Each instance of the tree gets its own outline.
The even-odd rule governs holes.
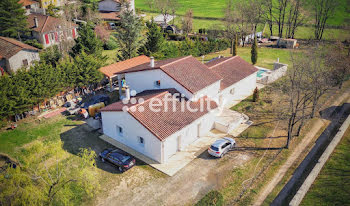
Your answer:
[[[340,87],[338,88],[342,88],[343,82],[345,82],[348,77],[349,77],[350,73],[350,50],[346,51],[346,49],[342,43],[341,42],[337,42],[335,46],[330,46],[332,47],[328,48],[325,56],[325,63],[331,70],[330,75],[332,79],[334,85]]]
[[[255,65],[258,59],[258,53],[257,42],[257,38],[255,34],[254,37],[254,41],[251,48],[251,60],[253,65]]]
[[[27,17],[25,14],[25,9],[23,9],[21,3],[20,5],[19,0],[1,0],[0,3],[0,35],[3,36],[12,37],[20,39],[20,34],[28,31],[27,24]]]
[[[127,2],[126,7],[127,8],[121,15],[121,17],[120,26],[115,35],[116,38],[119,44],[119,48],[120,54],[117,55],[118,59],[123,60],[129,59],[134,57],[136,56],[138,51],[143,44],[144,40],[142,33],[143,29],[143,25],[141,21],[137,16],[133,15],[133,11],[128,10],[130,6]]]
[[[277,3],[277,18],[275,15],[274,18],[278,26],[278,35],[281,39],[282,37],[285,24],[285,20],[288,4],[290,0],[278,0]]]
[[[315,32],[315,37],[317,40],[321,40],[323,35],[324,30],[328,19],[333,15],[338,4],[338,0],[313,0],[312,3],[313,8],[313,12],[315,16],[315,28],[314,34]]]
[[[0,205],[65,205],[73,201],[77,201],[77,195],[83,194],[88,197],[92,197],[95,191],[99,189],[99,182],[97,176],[95,160],[96,156],[95,152],[90,149],[81,149],[76,159],[70,158],[64,161],[59,161],[63,154],[62,145],[58,143],[44,143],[37,141],[27,149],[26,154],[23,158],[20,165],[15,168],[8,167],[6,171],[0,174],[0,188],[2,192],[0,195]],[[53,162],[48,161],[51,156]]]
[[[253,96],[253,102],[258,102],[259,100],[259,91],[257,87],[254,89]]]
[[[165,40],[163,36],[163,32],[162,32],[160,27],[153,21],[153,17],[151,21],[152,22],[147,22],[146,25],[148,29],[147,34],[147,39],[145,44],[141,47],[140,52],[148,56],[151,56],[160,51],[161,51],[162,48],[164,44]]]
[[[76,44],[74,45],[72,49],[71,56],[74,57],[77,55],[82,53],[83,50],[88,55],[92,54],[97,55],[102,55],[103,45],[102,41],[98,38],[97,37],[94,30],[94,25],[90,22],[82,25],[79,30],[79,37],[75,39]]]
[[[305,17],[302,12],[302,9],[306,1],[304,0],[295,0],[291,1],[289,10],[288,15],[286,26],[287,26],[286,33],[286,38],[294,38],[295,33],[297,28],[298,27],[305,21]]]
[[[53,17],[58,17],[58,16],[55,10],[55,6],[54,5],[50,3],[46,11],[46,14]]]
[[[234,45],[236,40],[238,31],[238,27],[236,24],[236,18],[233,5],[233,0],[229,0],[228,2],[227,0],[227,4],[225,8],[225,17],[224,21],[226,29],[225,34],[225,36],[229,39],[231,43],[230,50],[230,54],[233,54],[233,50],[237,45],[238,44]]]
[[[59,50],[57,45],[55,45],[48,48],[43,52],[40,53],[40,62],[43,63],[53,65],[51,66],[56,67],[58,63],[58,62],[62,57],[63,56]]]
[[[238,38],[236,33],[234,43],[232,50],[232,56],[236,56],[237,55],[238,43]]]
[[[164,20],[164,24],[167,25],[167,19],[169,14],[175,15],[176,10],[178,6],[177,0],[153,0],[153,3],[155,7],[163,16]]]
[[[192,9],[189,9],[186,13],[182,23],[182,27],[183,31],[187,34],[191,32],[192,31],[192,27],[193,15]]]

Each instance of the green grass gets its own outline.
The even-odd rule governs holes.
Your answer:
[[[72,124],[73,122],[69,120],[65,119],[60,119],[58,120],[48,120],[42,123],[34,122],[27,123],[23,123],[19,124],[15,130],[11,130],[5,131],[0,133],[0,152],[6,153],[10,155],[14,155],[16,147],[20,147],[37,139],[49,136],[58,136],[58,139],[62,128],[65,124]]]
[[[227,0],[178,0],[179,7],[176,11],[177,15],[184,15],[188,9],[192,9],[194,18],[195,19],[199,17],[221,18],[225,18],[224,17],[226,5]],[[350,18],[350,14],[348,11],[350,8],[349,4],[347,0],[341,0],[338,7],[335,12],[334,16],[330,17],[328,21],[330,25],[340,26],[348,24]],[[148,5],[146,4],[147,0],[135,0],[136,8],[140,9],[147,12],[151,12],[155,9],[150,9]]]
[[[343,138],[339,144],[334,151],[330,158],[327,162],[317,178],[304,198],[301,205],[350,205],[350,178],[349,180],[350,173],[350,149],[350,129],[348,129]]]
[[[107,58],[106,65],[112,64],[116,62],[116,59],[117,49],[113,49],[115,50],[104,50],[102,53],[102,54],[107,56],[108,60]]]
[[[273,69],[273,65],[277,60],[277,58],[279,58],[279,62],[291,65],[291,58],[290,54],[291,50],[287,49],[270,48],[264,47],[260,47],[262,48],[258,48],[258,62],[257,60],[256,66],[257,66],[263,67],[269,69]],[[251,62],[251,56],[250,51],[251,53],[251,49],[248,45],[248,47],[239,47],[238,50],[237,55],[241,57],[248,62]],[[231,56],[230,51],[229,49],[223,51],[211,53],[206,55],[205,56],[204,60],[207,61],[220,55],[222,55],[226,57]],[[201,61],[203,59],[200,57],[196,58]]]

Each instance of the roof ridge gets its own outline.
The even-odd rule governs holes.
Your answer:
[[[23,49],[25,48],[13,42],[9,41],[9,38],[11,41],[11,38],[5,37],[0,36],[2,39],[9,43],[21,48]],[[13,39],[16,41],[18,40]]]
[[[210,67],[207,67],[210,69],[217,66],[222,64],[228,61],[237,57],[239,56],[237,55],[235,56],[229,57],[229,58],[221,62],[219,62],[219,63],[214,65]]]
[[[160,68],[171,65],[172,64],[173,64],[186,59],[190,57],[192,57],[192,55],[188,55],[190,56],[185,56],[181,58],[174,61],[168,63],[159,67]]]
[[[40,32],[44,32],[43,31],[50,16],[42,15],[46,17],[45,21],[40,31]]]

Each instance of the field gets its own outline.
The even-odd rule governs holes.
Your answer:
[[[270,48],[264,47],[262,47],[258,49],[258,61],[256,65],[257,66],[263,67],[269,69],[273,69],[273,63],[277,61],[277,58],[279,58],[279,61],[286,64],[291,65],[290,54],[291,50],[287,49]],[[237,55],[241,57],[248,62],[251,62],[251,53],[250,55],[251,50],[250,46],[246,46],[248,47],[239,47],[238,50]],[[231,56],[229,52],[230,52],[230,49],[228,49],[223,51],[212,53],[205,55],[204,62],[209,61],[209,60],[218,56],[221,55],[226,57]],[[203,57],[197,57],[198,60],[201,61]]]
[[[350,129],[348,129],[343,138],[339,144],[334,151],[332,155],[325,165],[321,172],[302,201],[301,205],[350,205],[349,190],[350,192],[350,183],[349,179],[350,171],[350,150],[349,152],[350,144]]]
[[[175,25],[181,26],[182,17],[188,9],[192,9],[194,17],[193,20],[193,31],[197,33],[199,28],[213,29],[224,28],[224,23],[223,25],[222,19],[224,16],[224,11],[226,3],[226,0],[218,0],[214,1],[210,0],[198,0],[194,1],[188,0],[178,0],[179,5],[180,5],[176,13],[177,16],[174,21]],[[336,12],[335,15],[328,20],[329,25],[336,26],[341,26],[348,25],[350,18],[350,13],[346,11],[348,11],[350,7],[346,0],[341,0]],[[341,29],[326,29],[324,33],[324,40],[333,40],[335,39],[344,40],[349,37],[349,32],[345,30]],[[309,20],[310,26],[300,26],[297,30],[295,38],[300,39],[308,39],[312,38],[314,34],[313,31],[312,22],[313,21]],[[136,0],[136,8],[140,10],[147,15],[146,20],[150,19],[152,15],[153,17],[160,14],[154,10],[156,9],[150,9],[146,3],[146,0]],[[274,31],[274,35],[278,34],[277,33],[277,28],[275,25]],[[260,31],[263,29],[264,25],[260,25]],[[265,30],[265,34],[267,34],[267,27]]]

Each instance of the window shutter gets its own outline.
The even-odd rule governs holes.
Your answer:
[[[49,44],[49,38],[48,34],[45,34],[45,40],[46,44]]]
[[[74,39],[75,37],[75,29],[73,27],[72,31],[72,35]]]

